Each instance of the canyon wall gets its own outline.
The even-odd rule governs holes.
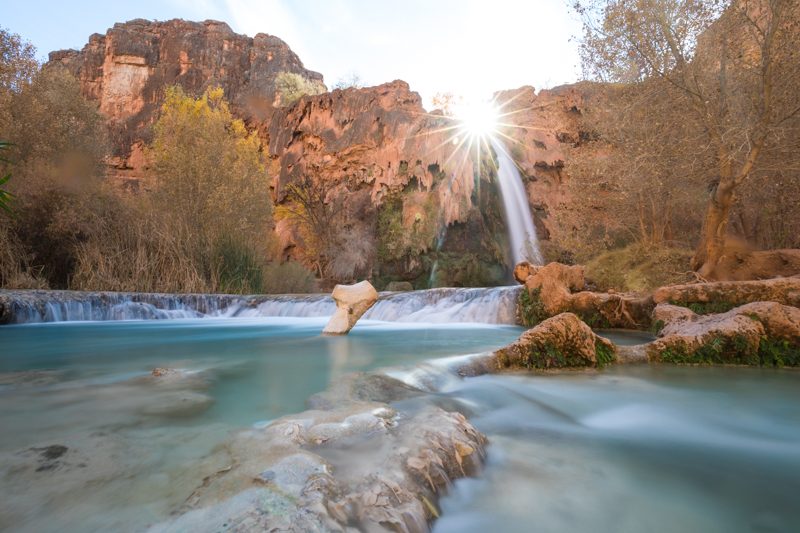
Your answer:
[[[141,149],[150,139],[150,128],[156,119],[166,86],[181,85],[189,94],[198,94],[211,85],[222,87],[228,100],[241,116],[268,121],[276,99],[275,79],[280,72],[291,72],[321,83],[322,75],[306,69],[296,54],[279,38],[261,33],[252,38],[234,33],[226,23],[217,21],[191,22],[177,19],[164,22],[137,20],[116,24],[104,34],[93,34],[82,50],[63,50],[50,53],[50,64],[61,64],[80,80],[82,91],[87,98],[97,101],[101,112],[107,117],[114,158],[110,160],[113,177],[136,180],[143,177],[142,168],[145,163]]]
[[[283,107],[274,82],[280,72],[294,73],[321,84],[322,76],[307,69],[282,40],[262,33],[252,38],[236,34],[223,22],[150,21],[136,20],[114,26],[104,35],[94,34],[83,49],[51,53],[50,64],[62,64],[79,79],[85,96],[98,102],[100,111],[107,117],[114,155],[109,160],[109,177],[136,189],[147,175],[143,147],[148,143],[166,87],[177,84],[195,96],[210,86],[222,86],[234,112],[261,135],[268,157],[274,202],[282,204],[291,186],[309,179],[323,186],[326,201],[337,201],[337,210],[344,213],[336,222],[366,244],[368,262],[358,274],[380,280],[410,280],[417,288],[433,282],[437,264],[444,283],[458,285],[502,283],[508,279],[505,233],[491,161],[483,160],[481,172],[453,129],[453,119],[424,109],[420,98],[405,82],[396,81],[370,88],[348,88],[303,98]],[[531,86],[496,95],[505,117],[508,151],[521,168],[541,239],[561,231],[551,213],[567,205],[564,147],[581,143],[578,121],[583,101],[578,87],[565,87],[537,94]],[[276,228],[287,257],[302,258],[302,237],[288,219],[278,219]],[[402,237],[400,249],[392,241]],[[398,225],[401,235],[389,232]]]

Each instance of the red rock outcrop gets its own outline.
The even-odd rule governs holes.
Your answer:
[[[335,185],[347,182],[349,188],[368,188],[373,203],[379,202],[386,193],[400,189],[411,182],[416,182],[420,191],[431,192],[436,181],[446,177],[449,186],[436,188],[439,204],[444,207],[446,224],[465,219],[474,185],[472,160],[463,148],[458,148],[448,141],[453,132],[440,130],[453,125],[453,121],[440,115],[428,114],[423,107],[420,97],[403,81],[398,80],[378,86],[359,89],[351,88],[303,98],[294,105],[276,111],[269,125],[268,134],[270,155],[277,158],[280,170],[275,184],[276,198],[281,201],[285,185],[306,174]]]
[[[226,23],[217,21],[191,22],[178,19],[161,22],[137,19],[128,22],[115,24],[105,35],[93,34],[82,50],[62,50],[50,54],[50,64],[62,64],[79,79],[85,96],[98,102],[100,110],[108,119],[115,159],[111,162],[120,176],[141,177],[142,145],[149,140],[149,128],[156,118],[166,87],[178,84],[191,94],[198,94],[211,85],[223,87],[226,97],[241,116],[262,120],[270,117],[275,97],[275,78],[281,72],[292,72],[321,83],[322,76],[305,68],[296,54],[279,38],[261,33],[252,38],[234,33]]]
[[[494,369],[521,368],[537,368],[542,369],[580,367],[601,367],[614,361],[616,350],[615,345],[608,340],[595,334],[579,317],[571,313],[563,313],[546,320],[525,332],[514,342],[492,354]]]
[[[563,229],[556,226],[557,222],[550,215],[557,209],[561,209],[570,204],[568,189],[562,185],[569,179],[566,147],[577,146],[584,140],[585,134],[581,132],[579,120],[585,105],[584,92],[588,89],[583,84],[561,86],[550,90],[542,90],[537,94],[533,87],[528,86],[496,93],[495,99],[502,115],[503,133],[512,139],[505,142],[506,146],[526,180],[526,189],[540,239],[548,239],[551,234],[558,235]]]
[[[554,316],[566,312],[576,313],[592,327],[617,327],[638,329],[649,326],[651,312],[654,304],[652,298],[630,294],[608,293],[585,291],[584,268],[577,265],[570,266],[555,262],[539,267],[523,262],[515,266],[514,275],[517,281],[525,285],[533,305],[537,307],[537,317],[521,317],[523,322]],[[520,313],[526,312],[520,308]]]
[[[287,185],[304,176],[324,183],[334,196],[346,198],[347,224],[372,238],[376,211],[387,194],[403,192],[402,223],[408,228],[433,212],[438,226],[451,225],[442,253],[479,255],[484,267],[503,266],[496,236],[504,232],[495,191],[481,192],[491,178],[486,172],[476,181],[473,160],[464,148],[452,142],[454,119],[424,109],[420,96],[399,80],[370,88],[350,88],[300,99],[290,106],[276,107],[275,77],[281,72],[292,72],[321,83],[322,75],[306,70],[298,57],[278,38],[260,33],[253,38],[236,34],[224,22],[204,22],[135,20],[112,27],[105,35],[93,34],[84,49],[53,52],[49,62],[63,65],[79,79],[84,94],[97,102],[102,113],[108,118],[113,154],[109,176],[126,179],[137,187],[147,165],[144,148],[167,86],[178,84],[191,94],[198,94],[210,86],[222,86],[234,112],[260,133],[268,149],[275,202],[284,202]],[[550,214],[570,201],[565,197],[564,148],[580,142],[577,119],[584,104],[580,86],[568,86],[536,94],[532,86],[496,95],[506,114],[502,121],[519,126],[507,132],[520,143],[509,143],[508,151],[521,167],[541,239],[560,232]],[[416,256],[399,261],[386,275],[412,281],[428,275],[427,269],[434,260],[422,261]],[[277,229],[288,256],[302,240],[281,220]],[[415,254],[425,254],[431,244],[427,241]],[[373,271],[367,264],[364,274]]]

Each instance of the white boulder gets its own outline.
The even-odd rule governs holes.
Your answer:
[[[336,285],[332,293],[337,309],[323,330],[323,334],[330,335],[343,335],[348,333],[354,326],[359,319],[378,299],[378,293],[369,281],[364,281],[351,285]]]

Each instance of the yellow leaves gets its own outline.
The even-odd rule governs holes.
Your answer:
[[[233,117],[221,88],[213,87],[197,98],[187,95],[182,88],[175,86],[167,89],[161,115],[154,128],[154,138],[150,152],[159,186],[155,193],[163,211],[170,211],[194,228],[198,239],[214,241],[216,236],[234,234],[248,241],[261,242],[270,223],[271,208],[269,194],[269,181],[262,161],[261,144],[257,134],[248,132],[243,121]]]

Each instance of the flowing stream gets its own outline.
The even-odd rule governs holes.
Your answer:
[[[515,265],[523,260],[539,265],[543,264],[543,259],[539,246],[538,239],[527,198],[527,193],[519,171],[515,163],[508,153],[505,146],[499,140],[492,138],[492,144],[498,160],[498,177],[508,231],[512,257]]]
[[[430,393],[394,404],[399,410],[432,404],[461,412],[490,439],[487,462],[480,477],[458,480],[440,504],[442,515],[433,528],[438,533],[482,531],[525,532],[787,532],[800,530],[800,373],[788,370],[737,368],[614,367],[600,372],[494,375],[462,379],[453,370],[463,358],[503,346],[517,337],[523,329],[503,324],[517,289],[444,289],[387,295],[345,338],[319,335],[333,304],[324,297],[272,297],[262,300],[234,297],[141,296],[61,295],[57,318],[90,320],[0,325],[0,530],[31,532],[139,531],[168,518],[207,476],[226,466],[216,459],[234,433],[304,409],[306,399],[354,371],[384,372]],[[112,320],[114,306],[131,307],[148,304],[171,320]],[[150,375],[154,368],[178,369],[180,379],[160,381]],[[644,342],[648,336],[610,330],[616,342]],[[42,302],[28,302],[41,319]]]

